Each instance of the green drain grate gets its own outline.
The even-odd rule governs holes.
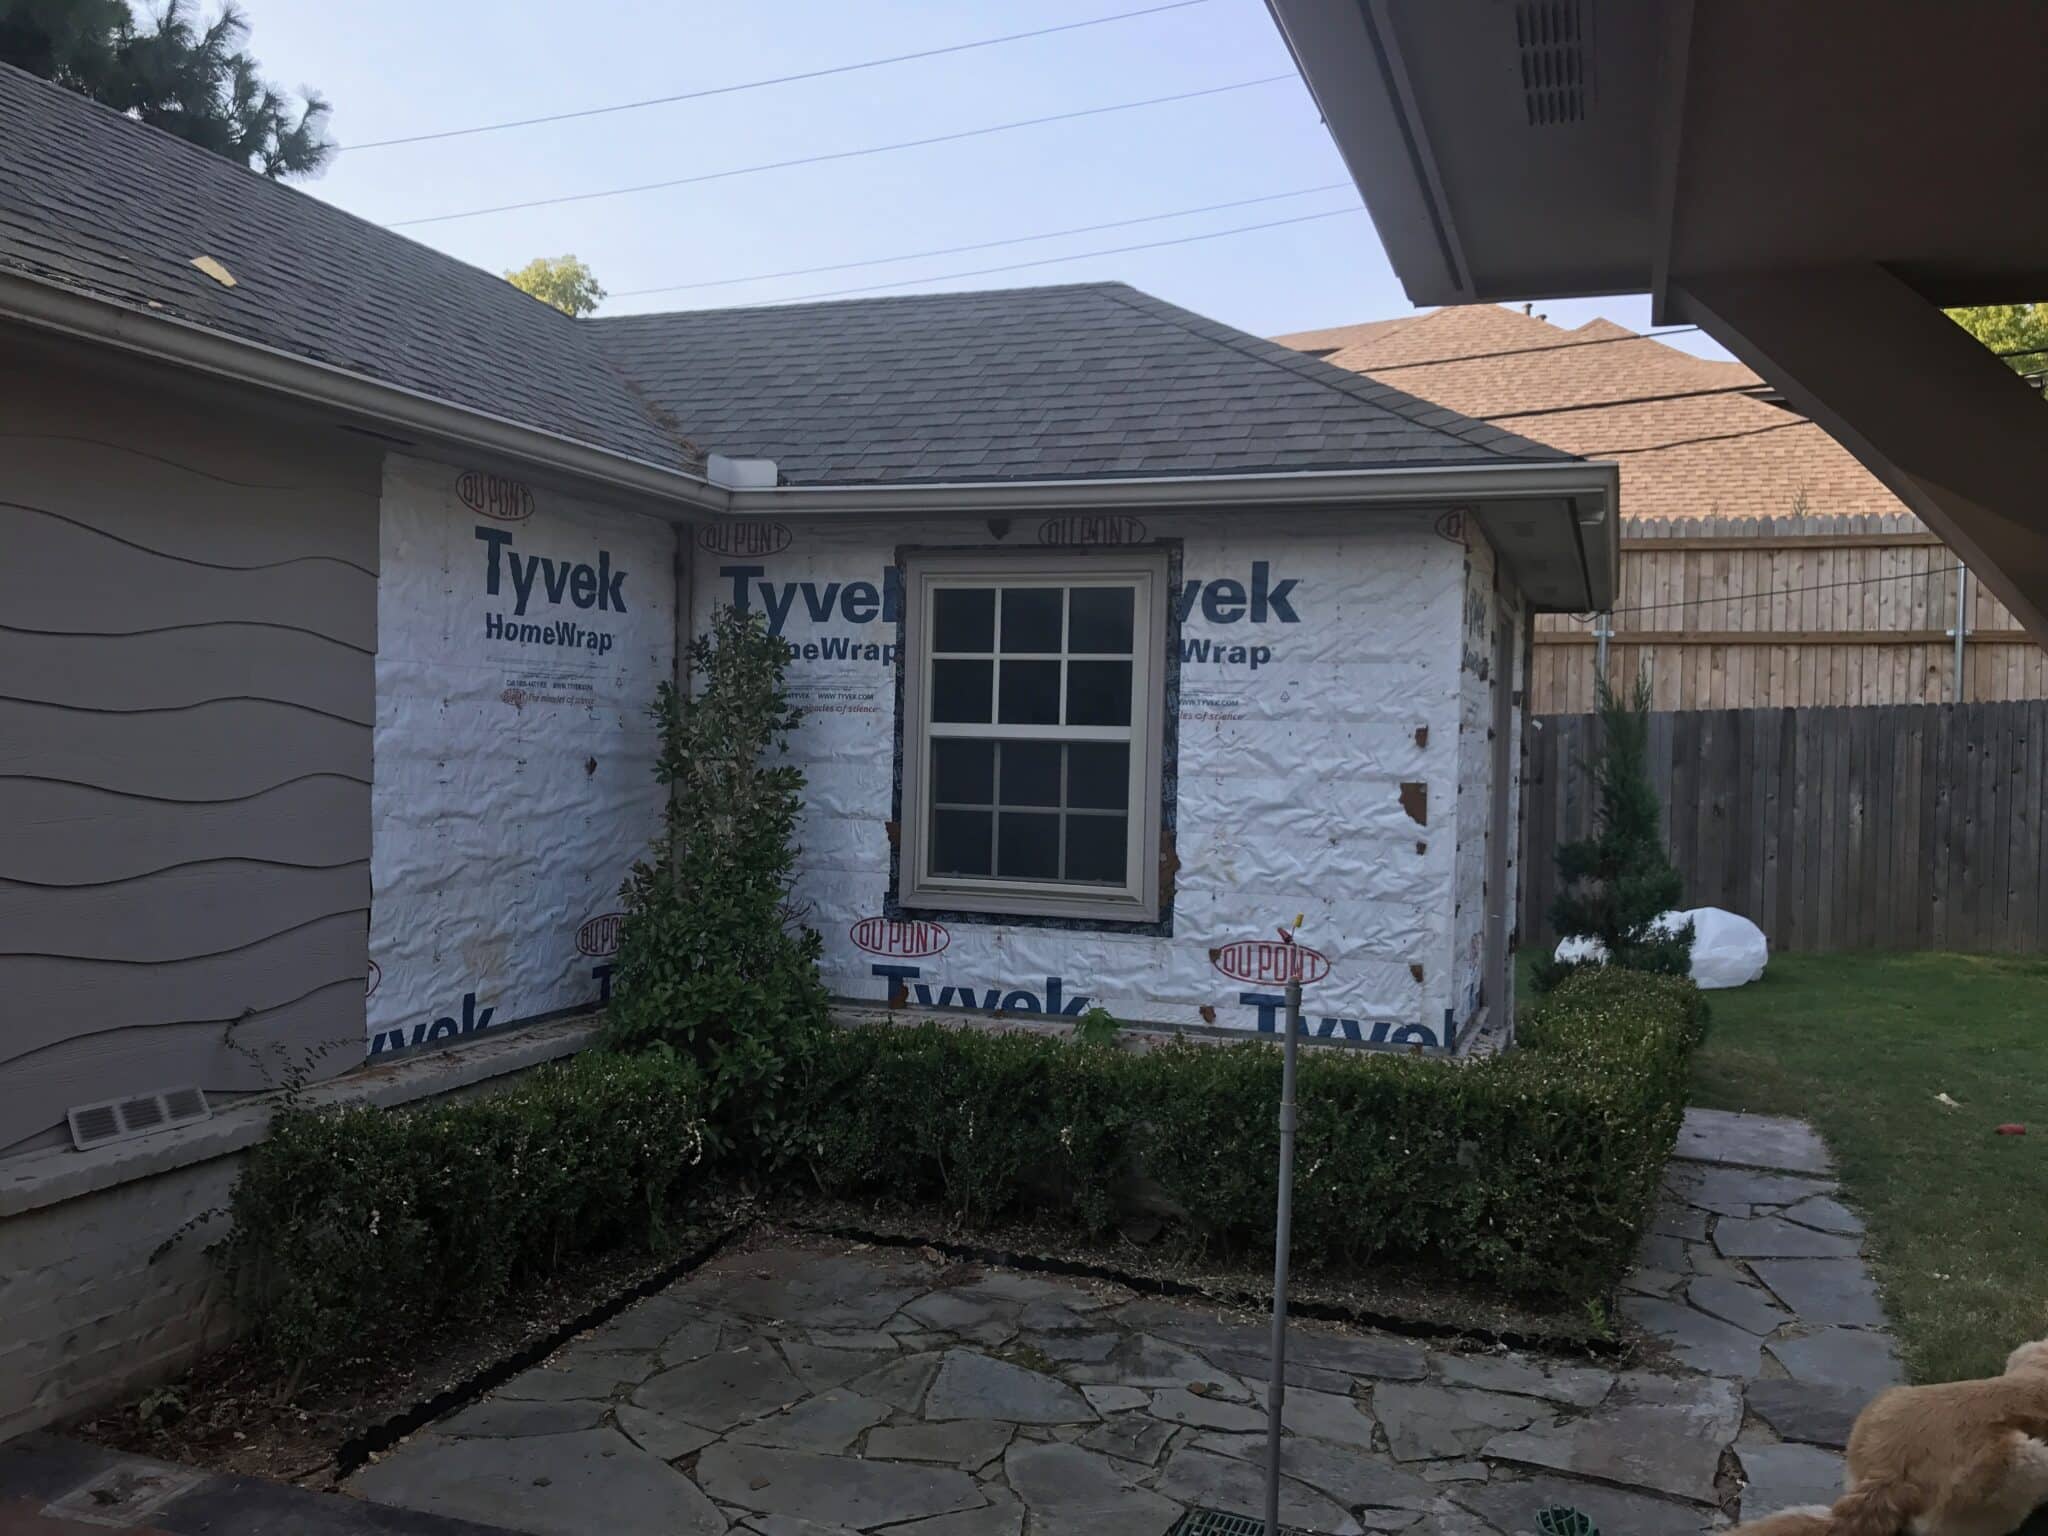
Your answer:
[[[1265,1536],[1266,1528],[1263,1519],[1217,1510],[1191,1509],[1173,1529],[1169,1536]],[[1280,1536],[1314,1536],[1314,1533],[1296,1527],[1280,1526]]]

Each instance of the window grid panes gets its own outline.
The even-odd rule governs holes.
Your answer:
[[[1128,886],[1139,686],[1135,584],[982,580],[936,585],[932,595],[927,777],[930,831],[926,863],[932,876],[1121,890]]]

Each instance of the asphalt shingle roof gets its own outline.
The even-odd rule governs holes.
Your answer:
[[[18,272],[666,468],[700,473],[703,449],[777,460],[784,482],[797,485],[965,482],[1453,466],[1570,459],[1571,455],[1112,283],[575,321],[482,271],[15,69],[0,64],[0,270]],[[210,257],[236,279],[230,288],[191,264]]]
[[[678,432],[660,423],[576,322],[493,276],[7,65],[0,65],[0,266],[159,312],[385,383],[676,469],[693,462]],[[237,280],[228,289],[189,264],[211,255]]]
[[[621,366],[710,449],[776,460],[785,483],[804,485],[1212,474],[1550,461],[1567,455],[1113,283],[606,318],[586,322]]]
[[[1613,455],[1620,466],[1621,504],[1627,518],[1901,515],[1908,509],[1824,429],[1779,406],[1743,393],[1698,394],[1693,391],[1762,389],[1762,380],[1741,363],[1705,360],[1600,318],[1569,330],[1511,308],[1482,303],[1280,337],[1280,343],[1318,354],[1333,365],[1392,380],[1476,418],[1490,419],[1588,458]]]

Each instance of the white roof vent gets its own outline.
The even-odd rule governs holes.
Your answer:
[[[76,1106],[66,1112],[76,1148],[80,1151],[169,1127],[208,1118],[211,1112],[202,1090],[193,1086]]]
[[[774,488],[779,483],[779,470],[776,460],[761,458],[737,458],[711,452],[707,459],[707,477],[714,484],[733,490]]]

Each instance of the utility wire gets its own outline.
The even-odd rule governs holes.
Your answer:
[[[1584,451],[1578,455],[1583,458],[1597,459],[1656,452],[1694,444],[1718,442],[1751,437],[1801,427],[1816,427],[1815,423],[1803,417],[1762,427],[1726,433],[1710,434],[1639,447],[1623,447]]]
[[[867,70],[922,59],[944,56],[1186,8],[1208,0],[1171,0],[1165,3],[1108,15],[942,47],[916,51],[774,77],[558,113],[393,137],[340,146],[344,153],[484,134],[519,128],[618,113]]]
[[[612,198],[739,177],[770,171],[845,160],[1063,122],[1220,95],[1285,81],[1298,82],[1299,76],[1289,71],[1219,86],[1065,112],[856,149],[824,153],[603,190],[538,198],[441,214],[390,221],[387,227],[400,228],[472,218],[491,214]]]
[[[1734,394],[1754,396],[1768,385],[1754,384],[1699,389],[1629,397],[1620,397],[1597,401],[1516,411],[1488,411],[1482,414],[1486,420],[1514,419],[1610,408],[1645,403],[1655,403]]]
[[[1633,341],[1658,339],[1662,337],[1701,330],[1698,325],[1687,324],[1641,333],[1494,351],[1464,354],[1406,362],[1373,365],[1368,371],[1374,375],[1389,371],[1509,357]],[[1328,350],[1344,350],[1340,347]]]
[[[1105,256],[1172,247],[1246,233],[1365,212],[1361,206],[1284,218],[1160,240],[954,272],[822,291],[765,301],[763,307],[798,303],[909,286],[1001,273]]]
[[[811,275],[984,250],[1156,222],[1215,211],[1221,211],[1306,196],[1329,191],[1351,191],[1351,182],[1341,182],[1284,192],[1015,237],[903,254],[741,276],[614,291],[610,297],[621,298],[726,286],[798,276]]]
[[[1607,611],[1612,614],[1643,612],[1669,608],[1697,606],[1715,602],[1746,601],[1798,596],[1817,592],[1903,580],[1922,580],[1951,574],[1963,568],[1959,563],[1922,572],[1910,572],[1851,579],[1796,588],[1678,600],[1618,607]],[[1626,632],[1610,638],[1621,639]],[[1736,631],[1733,633],[1754,633],[1754,631]]]

